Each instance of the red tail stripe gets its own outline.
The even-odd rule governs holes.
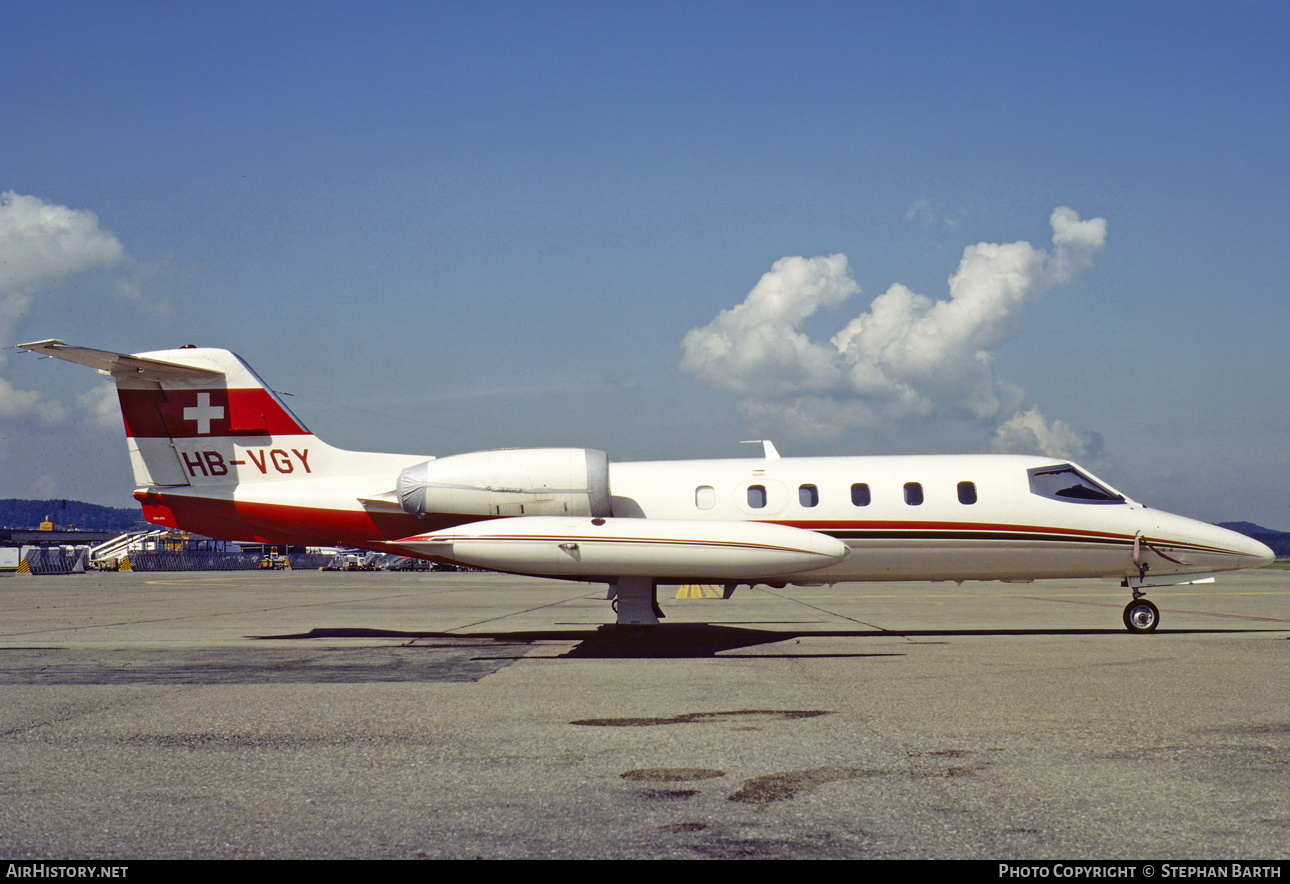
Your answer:
[[[155,524],[196,532],[212,538],[312,545],[347,545],[390,551],[381,541],[408,536],[416,531],[444,529],[471,517],[455,517],[456,521],[438,517],[426,519],[401,513],[329,509],[171,495],[140,490],[135,492],[135,498],[141,502],[145,519]]]
[[[154,390],[118,389],[127,436],[133,438],[196,438],[259,435],[307,435],[308,431],[297,422],[268,391],[260,388],[227,389],[218,388],[209,390]]]

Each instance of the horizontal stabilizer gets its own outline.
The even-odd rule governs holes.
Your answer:
[[[52,357],[91,367],[115,377],[131,376],[146,380],[160,380],[168,378],[183,378],[194,379],[219,377],[225,373],[215,369],[139,357],[132,355],[67,345],[61,340],[52,339],[17,345],[22,348],[43,356]]]

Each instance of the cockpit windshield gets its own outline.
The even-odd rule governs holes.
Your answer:
[[[1099,504],[1125,504],[1125,498],[1098,483],[1069,464],[1049,466],[1028,469],[1031,492],[1040,496],[1065,502]]]

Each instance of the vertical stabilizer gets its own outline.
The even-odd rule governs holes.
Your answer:
[[[148,372],[114,372],[137,485],[227,485],[311,474],[322,445],[248,366],[239,357],[226,350],[193,348],[140,354],[140,358],[209,370],[211,374]]]
[[[426,519],[402,511],[394,486],[402,470],[427,460],[427,456],[341,451],[315,437],[243,360],[228,350],[190,347],[130,355],[67,345],[52,339],[19,346],[36,353],[95,368],[116,382],[139,501],[148,522],[216,538],[281,543],[364,546],[408,536],[427,529]]]
[[[226,350],[193,347],[129,355],[64,345],[60,340],[20,345],[34,352],[97,368],[116,382],[135,482],[138,487],[223,486],[311,475],[330,450],[313,435],[241,358]]]

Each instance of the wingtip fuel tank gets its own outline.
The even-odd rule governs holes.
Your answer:
[[[392,542],[392,546],[477,567],[558,577],[589,578],[611,575],[622,577],[666,577],[690,580],[754,580],[811,571],[840,563],[850,552],[843,541],[820,533],[778,524],[753,522],[529,516],[475,522]]]

